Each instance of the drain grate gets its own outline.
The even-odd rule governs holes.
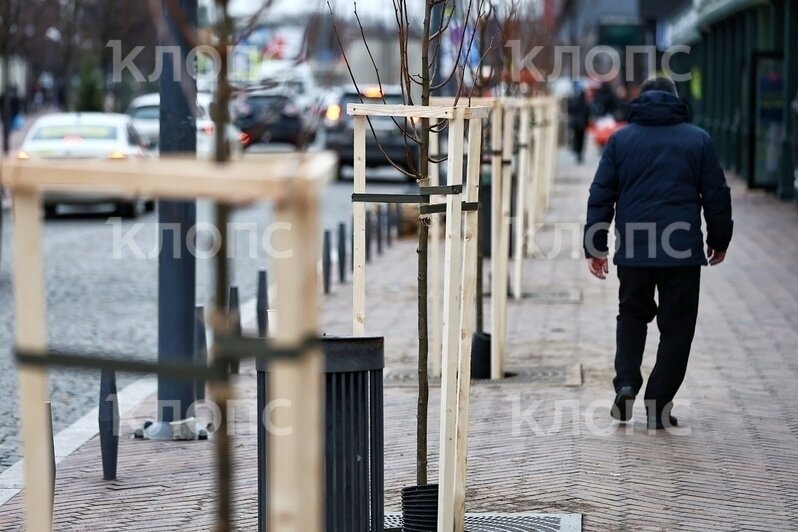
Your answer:
[[[578,386],[582,384],[581,377],[581,364],[569,366],[552,367],[548,366],[534,367],[521,367],[509,369],[505,378],[500,381],[482,380],[474,380],[473,385],[482,383],[493,384],[497,382],[508,383],[533,383],[538,382],[571,386]],[[384,385],[394,387],[411,386],[415,387],[417,383],[417,368],[385,368],[384,373]],[[440,379],[431,377],[429,383],[433,386],[440,385]]]
[[[542,303],[581,303],[583,298],[581,289],[576,288],[572,289],[542,289],[524,292],[522,296],[525,299],[530,299]]]
[[[547,514],[525,513],[468,513],[465,517],[465,532],[581,532],[581,514]],[[385,531],[401,530],[403,525],[402,513],[385,513]]]

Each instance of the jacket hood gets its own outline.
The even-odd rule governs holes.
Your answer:
[[[663,91],[647,91],[629,104],[630,116],[630,122],[643,125],[669,125],[688,121],[689,115],[687,107],[678,97]]]

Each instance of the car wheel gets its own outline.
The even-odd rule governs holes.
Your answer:
[[[57,213],[57,205],[55,204],[46,204],[44,207],[44,215],[45,219],[52,219],[56,217]]]
[[[122,218],[133,219],[137,218],[143,214],[145,210],[145,202],[138,199],[131,201],[117,204],[117,212]]]
[[[147,200],[145,203],[145,211],[148,212],[152,212],[156,209],[156,204],[155,200]]]

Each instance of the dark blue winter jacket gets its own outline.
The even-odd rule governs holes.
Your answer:
[[[608,254],[608,231],[614,218],[616,235],[615,264],[622,266],[667,267],[707,265],[701,225],[702,207],[707,228],[707,245],[718,251],[726,251],[731,240],[733,227],[730,191],[710,137],[705,131],[688,123],[688,109],[676,96],[660,91],[649,91],[630,103],[630,125],[618,131],[609,139],[590,189],[584,245],[587,257],[602,257]]]

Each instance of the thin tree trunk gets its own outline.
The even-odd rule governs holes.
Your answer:
[[[428,343],[427,332],[428,328],[427,303],[427,282],[429,226],[421,219],[418,234],[418,323],[419,345],[418,373],[419,383],[417,410],[417,485],[427,485],[428,457],[428,451],[427,447],[429,388],[428,375]]]
[[[429,388],[428,361],[429,346],[428,331],[428,274],[428,246],[429,230],[427,217],[421,217],[419,225],[418,240],[418,332],[419,347],[418,368],[419,386],[417,416],[417,485],[427,485],[428,455],[427,449]],[[430,99],[430,60],[429,56],[431,19],[433,0],[426,0],[421,46],[421,64],[422,89],[421,106],[428,106]],[[421,125],[420,152],[419,171],[420,175],[419,184],[427,184],[429,164],[429,144],[430,128],[428,119],[423,119]]]

